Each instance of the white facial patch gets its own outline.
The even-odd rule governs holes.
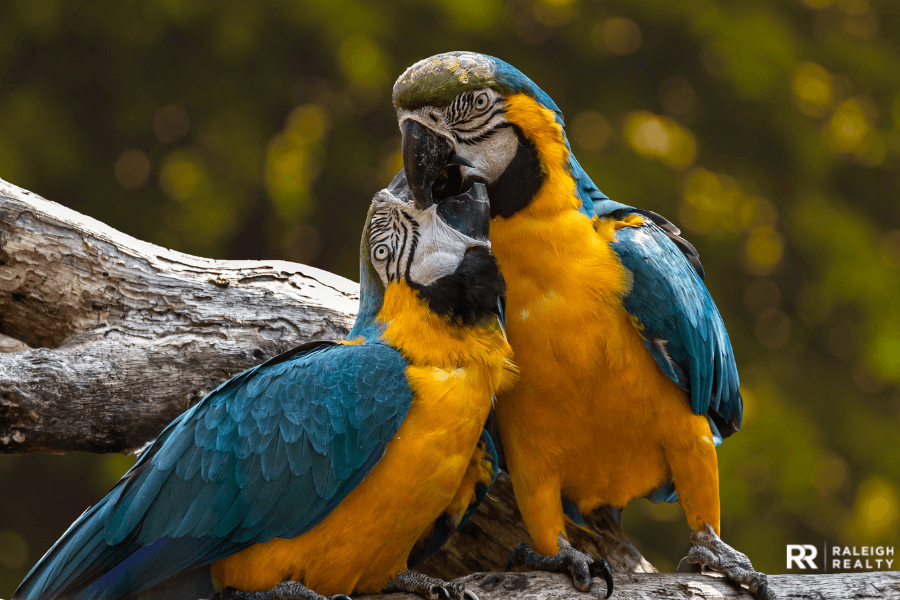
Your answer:
[[[413,282],[423,285],[431,284],[436,280],[455,271],[469,248],[478,247],[490,248],[489,242],[471,238],[452,228],[437,215],[437,204],[419,211],[412,202],[406,202],[383,189],[375,198],[375,205],[369,227],[369,246],[370,260],[385,286],[390,282],[407,277]]]
[[[475,145],[460,145],[457,153],[474,164],[474,167],[462,167],[462,173],[465,178],[475,178],[491,183],[495,182],[511,163],[518,149],[519,141],[512,127],[506,127],[499,130],[490,138]]]
[[[442,277],[453,273],[461,262],[465,253],[469,248],[478,247],[490,248],[489,242],[469,238],[446,224],[436,213],[437,205],[433,205],[424,211],[418,211],[419,237],[410,270],[410,279],[418,284],[427,285]]]

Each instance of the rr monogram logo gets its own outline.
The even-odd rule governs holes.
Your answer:
[[[797,545],[787,544],[787,569],[792,569],[794,564],[800,569],[819,569],[813,560],[817,557],[817,548],[813,545]]]

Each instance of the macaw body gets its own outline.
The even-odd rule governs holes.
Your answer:
[[[706,522],[719,531],[718,475],[714,439],[705,410],[695,415],[685,391],[663,370],[646,346],[649,318],[628,309],[624,300],[636,289],[658,283],[641,277],[647,273],[627,269],[619,252],[641,252],[645,270],[676,263],[674,269],[654,275],[679,282],[689,302],[706,303],[706,319],[722,323],[701,280],[683,254],[654,222],[626,209],[613,214],[586,214],[568,160],[570,156],[555,114],[523,93],[506,98],[506,116],[533,143],[547,172],[531,203],[508,217],[498,216],[492,221],[491,242],[507,281],[507,332],[522,372],[519,384],[506,394],[496,410],[503,446],[520,507],[538,552],[549,556],[559,551],[559,535],[566,530],[561,495],[587,513],[601,505],[624,507],[633,499],[649,494],[673,478],[690,524],[698,532]],[[647,306],[648,316],[677,309],[678,297],[670,297],[665,285],[650,291],[654,303]],[[729,365],[735,375],[727,400],[740,402],[733,360]],[[710,321],[693,324],[685,318],[687,327],[705,327]],[[723,349],[710,347],[710,355]]]
[[[507,283],[507,333],[521,371],[519,383],[500,397],[495,415],[516,498],[537,551],[558,561],[527,560],[572,572],[577,586],[587,590],[594,568],[571,552],[566,537],[566,520],[604,505],[623,507],[638,497],[681,502],[694,533],[694,546],[708,545],[706,536],[718,536],[720,523],[716,445],[740,428],[742,404],[734,355],[722,319],[706,287],[695,248],[678,236],[679,230],[657,214],[613,202],[596,187],[575,159],[564,133],[562,115],[551,99],[523,74],[503,61],[476,53],[456,52],[434,56],[410,67],[395,83],[394,100],[403,137],[404,169],[419,206],[437,203],[474,181],[487,185],[492,217],[490,239]],[[765,576],[749,569],[754,578],[728,573],[766,595]],[[715,567],[728,561],[705,561]]]
[[[446,528],[462,524],[496,476],[494,447],[482,431],[495,393],[515,380],[510,349],[499,321],[504,287],[495,260],[478,236],[487,223],[474,230],[455,230],[435,211],[418,211],[402,198],[384,190],[374,200],[363,236],[361,259],[361,308],[346,343],[317,342],[301,346],[253,368],[224,383],[168,426],[106,497],[79,518],[31,571],[13,597],[40,600],[67,599],[157,598],[195,600],[225,588],[221,598],[252,598],[255,593],[301,581],[297,598],[380,591],[391,581],[400,581],[412,552],[418,561],[450,535]],[[469,597],[459,585],[446,591],[454,600]],[[479,212],[475,192],[461,203]]]
[[[402,348],[407,396],[412,391],[409,407],[384,454],[368,475],[316,526],[299,536],[286,539],[279,537],[255,545],[216,561],[211,568],[212,577],[224,586],[246,591],[265,591],[286,580],[303,581],[306,586],[324,595],[355,592],[378,592],[407,566],[407,560],[416,542],[428,532],[429,526],[445,512],[461,520],[475,492],[475,481],[485,481],[485,450],[477,447],[491,406],[492,391],[499,387],[503,374],[503,361],[506,356],[502,338],[489,330],[473,331],[460,336],[450,324],[432,314],[409,286],[402,282],[388,286],[380,318],[389,324],[384,333],[385,346],[395,354]],[[487,350],[478,358],[459,351],[463,343]],[[461,485],[470,469],[471,485]],[[428,339],[431,344],[426,348],[421,339]]]

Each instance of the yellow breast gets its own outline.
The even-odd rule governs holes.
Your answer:
[[[490,239],[507,284],[507,333],[521,371],[519,385],[499,399],[497,410],[504,446],[513,479],[556,480],[559,490],[586,510],[603,503],[624,506],[630,499],[648,492],[671,476],[664,455],[665,439],[680,428],[692,433],[706,421],[692,413],[684,393],[660,370],[644,345],[634,319],[626,311],[621,300],[631,284],[628,274],[610,246],[618,228],[641,225],[640,216],[619,220],[593,220],[581,213],[573,179],[566,170],[568,152],[555,114],[520,94],[507,100],[507,115],[536,144],[544,171],[544,184],[529,206],[509,218],[497,217],[492,221]],[[549,538],[555,546],[556,532]]]
[[[277,539],[257,545],[214,563],[212,577],[222,585],[248,591],[267,590],[286,580],[298,580],[322,595],[377,592],[404,568],[412,546],[446,508],[453,504],[491,407],[491,395],[511,376],[511,350],[499,328],[464,328],[448,323],[432,313],[404,282],[389,285],[379,319],[388,324],[384,337],[388,344],[400,350],[409,363],[406,374],[414,395],[411,407],[394,439],[388,444],[384,457],[361,483],[319,525],[295,539]]]

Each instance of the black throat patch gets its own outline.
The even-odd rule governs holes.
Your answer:
[[[468,251],[454,273],[439,278],[429,285],[424,285],[408,280],[409,284],[429,306],[430,310],[449,319],[459,325],[472,326],[485,317],[492,315],[502,316],[500,306],[505,306],[505,284],[495,257],[487,249],[477,248]]]
[[[490,213],[491,217],[499,216],[508,218],[529,205],[543,184],[544,180],[544,174],[535,145],[527,138],[518,126],[512,125],[518,139],[518,145],[516,154],[506,169],[495,182],[487,186],[487,190],[490,202]]]

